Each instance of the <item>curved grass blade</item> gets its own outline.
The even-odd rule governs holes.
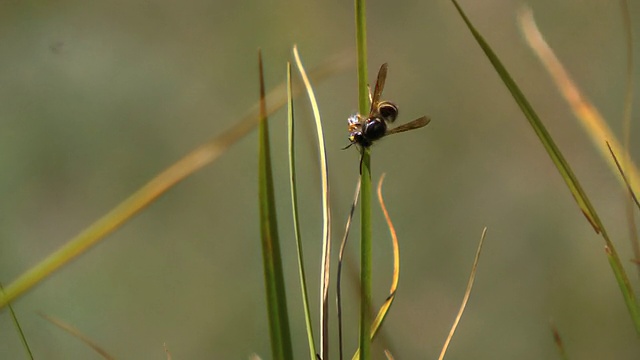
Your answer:
[[[260,97],[259,150],[259,168],[258,173],[260,221],[264,272],[269,322],[272,353],[273,359],[293,359],[293,354],[289,326],[286,296],[286,292],[277,226],[277,218],[276,214],[269,138],[262,59],[260,51],[258,55],[259,67]]]
[[[373,340],[377,334],[395,298],[395,295],[398,287],[400,266],[399,245],[397,235],[382,196],[382,186],[386,174],[383,173],[379,181],[377,189],[377,194],[379,202],[389,229],[392,241],[393,257],[393,266],[392,283],[390,287],[389,294],[387,298],[381,307],[376,317],[373,322],[371,329],[371,340]]]
[[[15,326],[22,343],[28,355],[29,359],[33,360],[34,357],[22,328],[15,312],[11,303],[7,303],[11,316],[13,322]],[[1,295],[4,291],[2,284],[0,284],[0,293]]]
[[[378,183],[377,192],[379,202],[389,229],[392,241],[393,257],[393,266],[392,283],[390,287],[389,294],[387,298],[379,310],[372,324],[370,331],[370,339],[373,340],[378,333],[390,309],[392,304],[395,299],[395,295],[398,287],[400,266],[399,249],[399,245],[396,232],[386,207],[382,194],[382,187],[385,176],[383,173]],[[359,349],[353,357],[354,360],[358,358],[360,354]]]
[[[316,360],[316,352],[309,304],[304,262],[301,233],[300,230],[297,191],[296,179],[295,142],[295,132],[294,111],[292,87],[291,72],[291,64],[287,61],[287,70],[288,124],[289,160],[291,194],[292,198],[292,212],[295,238],[297,251],[299,275],[305,318],[306,328],[310,354],[310,360]]]
[[[570,167],[530,104],[493,51],[473,26],[456,1],[451,0],[472,34],[490,61],[518,104],[566,183],[581,210],[596,232],[601,234],[606,244],[605,249],[609,261],[638,334],[640,334],[640,310],[624,269],[615,249],[598,216]]]
[[[372,253],[371,200],[372,192],[371,175],[370,148],[364,146],[361,151],[360,169],[361,185],[361,218],[360,267],[360,310],[359,333],[359,347],[361,354],[360,359],[367,360],[371,358],[370,344],[371,345],[369,334],[371,323],[372,283]],[[366,13],[366,5],[365,0],[355,0],[355,14],[356,36],[359,112],[361,114],[367,114],[370,106],[369,102],[367,56]]]
[[[329,342],[328,331],[328,317],[329,295],[330,271],[331,249],[331,217],[329,199],[328,165],[326,153],[326,148],[320,115],[317,103],[311,83],[303,66],[296,45],[293,49],[294,57],[305,86],[313,111],[316,126],[319,151],[319,156],[322,190],[323,222],[323,241],[322,260],[321,283],[321,311],[320,309],[321,323],[320,340],[321,346],[320,359],[328,359]]]
[[[30,289],[38,283],[95,245],[106,236],[120,227],[174,186],[221,156],[234,144],[254,129],[257,124],[259,104],[255,104],[244,117],[225,132],[197,148],[159,174],[154,178],[106,214],[69,241],[59,249],[20,276],[6,287],[4,294],[0,294],[0,309]],[[317,81],[324,79],[333,74],[348,67],[350,63],[350,57],[343,54],[332,59],[310,72],[310,77]],[[286,102],[285,83],[272,90],[267,97],[267,101],[272,104],[268,111],[269,115],[283,106]],[[294,87],[294,93],[298,94],[302,87]]]
[[[475,280],[475,276],[477,272],[477,266],[479,262],[481,252],[486,235],[487,231],[486,226],[483,230],[472,267],[471,273],[468,282],[461,306],[447,338],[444,345],[438,360],[444,359],[446,352],[456,330],[460,320],[466,308],[473,286]]]
[[[606,143],[607,141],[616,154],[626,154],[626,152],[597,109],[582,93],[575,84],[566,70],[537,28],[530,9],[522,10],[519,16],[519,21],[528,44],[542,62],[570,106],[574,113],[589,135],[591,139],[616,175],[619,174],[616,166],[609,154]],[[630,186],[636,193],[640,193],[640,171],[626,155],[621,165],[627,175]],[[620,182],[624,187],[624,181],[619,177]]]
[[[70,334],[91,348],[103,358],[109,360],[115,360],[115,357],[111,355],[94,341],[74,327],[58,319],[40,312],[39,315],[54,325]]]
[[[350,231],[351,223],[360,194],[360,181],[358,181],[349,215],[346,223],[344,235],[340,246],[337,269],[336,293],[338,328],[339,350],[339,359],[343,360],[343,334],[342,317],[341,280],[343,260],[349,233]]]

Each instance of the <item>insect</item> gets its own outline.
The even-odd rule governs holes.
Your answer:
[[[386,79],[387,74],[388,64],[384,63],[379,70],[375,86],[374,91],[370,98],[371,105],[369,115],[365,118],[359,114],[351,115],[348,120],[349,139],[350,143],[346,148],[354,144],[364,148],[370,147],[375,141],[385,136],[424,127],[430,122],[430,118],[424,116],[407,123],[394,128],[388,129],[387,123],[394,122],[398,115],[398,107],[394,104],[388,101],[380,100]]]

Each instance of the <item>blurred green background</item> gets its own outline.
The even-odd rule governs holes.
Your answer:
[[[640,346],[603,251],[603,241],[594,234],[526,121],[449,1],[373,1],[368,2],[369,68],[372,81],[381,62],[391,64],[384,97],[400,105],[400,123],[428,113],[433,122],[425,129],[384,139],[373,148],[374,177],[387,172],[384,194],[401,242],[401,276],[399,293],[385,325],[387,345],[398,359],[436,358],[460,304],[481,230],[490,227],[472,298],[448,353],[450,359],[557,359],[549,324],[551,319],[561,331],[568,352],[573,359],[638,359]],[[195,1],[63,1],[1,2],[0,13],[0,280],[6,285],[190,150],[229,127],[258,99],[257,48],[263,49],[268,87],[285,80],[285,66],[295,42],[308,69],[337,54],[353,54],[355,42],[352,1]],[[69,322],[120,359],[164,359],[163,342],[176,359],[245,359],[253,352],[270,359],[257,215],[257,140],[255,132],[235,145],[217,162],[184,181],[102,243],[16,301],[14,305],[37,359],[99,359],[91,349],[36,315],[38,310]],[[527,2],[506,0],[460,1],[463,8],[509,69],[566,155],[613,237],[634,285],[639,277],[632,264],[621,188],[518,33],[515,13]],[[625,81],[625,43],[619,2],[591,0],[530,1],[542,32],[583,89],[620,135]],[[346,118],[357,110],[356,72],[354,67],[315,87],[325,126],[334,210],[334,240],[340,238],[358,175],[358,152],[340,149],[347,144]],[[303,207],[302,222],[312,301],[316,310],[321,230],[320,195],[310,112],[305,96],[298,100],[300,195]],[[284,111],[271,117],[277,198],[295,350],[300,359],[307,355],[290,216]],[[386,298],[391,274],[390,244],[380,210],[375,208],[375,304]],[[0,359],[24,359],[24,353],[6,310],[0,316]],[[356,283],[346,280],[347,352],[354,351],[357,327]],[[356,224],[347,258],[355,270],[358,229]],[[640,6],[630,4],[636,39],[640,39]],[[637,160],[640,147],[635,140],[632,150]]]

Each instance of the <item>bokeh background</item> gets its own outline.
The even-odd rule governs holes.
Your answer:
[[[460,304],[482,227],[490,228],[472,297],[449,352],[450,359],[556,359],[549,321],[558,325],[571,359],[638,359],[640,346],[603,251],[603,243],[586,222],[535,135],[449,1],[368,1],[370,79],[384,61],[391,65],[384,97],[399,104],[402,123],[427,113],[433,120],[427,128],[381,140],[373,149],[374,177],[387,172],[384,194],[401,242],[401,282],[396,301],[385,326],[384,344],[399,359],[436,359]],[[351,1],[4,1],[0,13],[0,281],[9,283],[190,150],[233,125],[258,98],[256,49],[263,50],[268,87],[283,82],[293,43],[297,44],[308,69],[338,54],[354,55],[353,5]],[[165,342],[174,359],[247,359],[253,352],[270,359],[257,214],[257,139],[255,131],[232,147],[220,160],[187,179],[94,248],[20,298],[14,305],[37,359],[99,359],[88,347],[39,317],[40,311],[72,324],[117,357],[125,359],[163,359]],[[631,264],[623,192],[518,31],[515,13],[528,2],[507,0],[461,1],[461,5],[510,70],[564,152],[611,233],[635,286],[639,275]],[[529,1],[542,32],[583,89],[620,135],[625,81],[625,43],[619,2],[591,0]],[[356,72],[353,67],[315,86],[325,127],[331,177],[335,240],[340,238],[358,175],[358,152],[340,149],[347,144],[346,117],[357,110]],[[299,166],[303,232],[313,305],[316,310],[321,224],[319,185],[310,112],[305,96],[298,99],[299,127]],[[281,111],[271,118],[277,198],[295,352],[300,359],[307,355],[291,224],[287,173],[285,112]],[[388,290],[391,268],[389,237],[380,210],[375,209],[375,304],[381,304]],[[0,359],[17,359],[26,357],[6,311],[0,313]],[[357,325],[356,283],[346,280],[347,350],[354,351]],[[347,256],[351,269],[357,269],[357,222]],[[640,37],[640,6],[630,2],[636,40]],[[634,140],[632,150],[637,159],[640,148]]]

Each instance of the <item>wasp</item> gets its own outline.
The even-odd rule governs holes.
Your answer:
[[[357,114],[353,115],[348,118],[349,144],[346,148],[354,144],[366,149],[371,146],[373,142],[385,136],[420,128],[425,126],[430,122],[430,118],[426,116],[421,117],[405,124],[389,129],[387,124],[395,121],[398,115],[398,107],[391,102],[379,99],[381,97],[387,76],[388,64],[384,63],[380,68],[373,93],[370,97],[371,106],[370,111],[367,117]]]

